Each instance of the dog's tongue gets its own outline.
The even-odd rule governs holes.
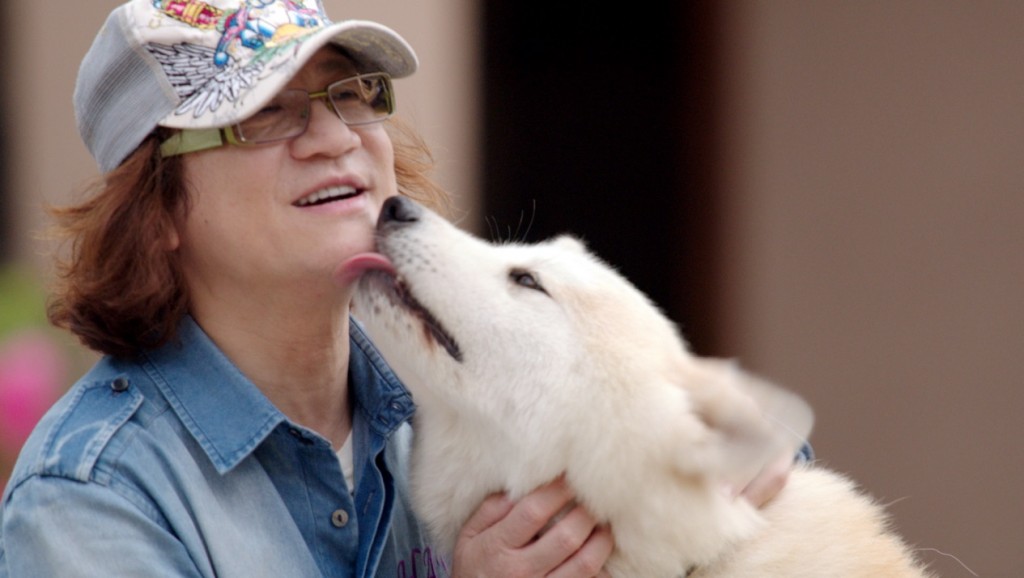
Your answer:
[[[373,252],[364,253],[358,254],[344,261],[335,271],[333,276],[336,283],[340,285],[351,285],[364,273],[371,270],[378,270],[393,274],[395,273],[394,267],[390,260],[382,254]]]

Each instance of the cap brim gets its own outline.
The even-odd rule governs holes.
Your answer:
[[[353,58],[361,72],[385,72],[396,78],[409,76],[417,69],[418,60],[411,46],[393,30],[378,23],[358,20],[350,20],[330,24],[313,32],[297,27],[292,31],[284,30],[246,62],[234,61],[214,75],[175,109],[160,121],[161,126],[185,129],[215,128],[231,125],[251,116],[277,94],[319,49],[329,44],[340,46]],[[295,32],[290,38],[288,32]]]

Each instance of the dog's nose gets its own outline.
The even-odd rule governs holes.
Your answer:
[[[378,229],[388,225],[402,225],[412,223],[418,221],[423,210],[421,206],[407,197],[399,195],[390,197],[384,201],[378,221]]]

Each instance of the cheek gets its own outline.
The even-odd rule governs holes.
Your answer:
[[[260,181],[259,164],[243,164],[213,153],[220,151],[212,151],[208,154],[189,155],[185,160],[184,167],[185,184],[189,195],[188,209],[177,219],[180,243],[187,245],[215,241],[217,229],[231,227],[232,216],[240,216],[249,203],[245,203],[244,194],[252,189],[252,183]],[[247,166],[249,170],[239,170]]]
[[[192,210],[200,213],[212,210],[218,210],[218,206],[226,205],[243,206],[247,204],[246,197],[251,201],[264,195],[264,189],[272,186],[279,166],[273,156],[274,151],[270,149],[261,149],[245,150],[238,147],[227,146],[222,148],[185,156],[184,163],[185,182],[190,194]]]
[[[397,194],[397,190],[395,170],[395,155],[393,143],[387,131],[381,125],[374,128],[373,132],[368,132],[363,138],[363,144],[374,160],[377,170],[381,177],[381,182],[388,185],[392,194]]]

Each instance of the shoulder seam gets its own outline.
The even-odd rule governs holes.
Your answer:
[[[94,432],[90,433],[79,455],[75,456],[73,464],[68,464],[68,470],[59,476],[80,481],[88,480],[99,456],[117,431],[122,427],[138,409],[144,400],[143,395],[133,388],[111,394],[128,397],[117,406],[117,411],[88,422],[99,428]],[[54,470],[53,466],[62,460],[53,458],[59,455],[63,438],[68,435],[65,428],[86,395],[110,387],[104,380],[85,384],[77,389],[64,412],[49,430],[40,450],[40,459],[30,473],[41,475],[54,475],[60,468]],[[117,379],[127,379],[120,375]]]

